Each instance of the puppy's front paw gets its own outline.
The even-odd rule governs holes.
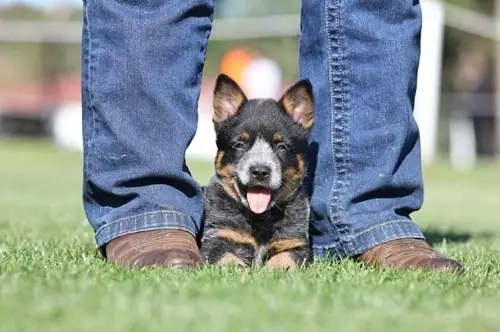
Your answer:
[[[247,267],[247,265],[242,259],[237,256],[233,254],[228,252],[228,253],[223,254],[219,260],[215,263],[216,266],[221,267],[239,267],[243,268]]]
[[[277,270],[285,270],[294,271],[297,267],[297,265],[290,252],[281,252],[271,257],[267,262],[265,266],[269,269],[274,271]]]

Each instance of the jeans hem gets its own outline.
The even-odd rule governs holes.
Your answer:
[[[103,226],[96,232],[95,239],[98,247],[102,247],[115,238],[119,236],[138,232],[162,229],[178,229],[186,231],[196,237],[199,229],[192,218],[178,211],[164,210],[152,211],[116,220],[117,221],[110,222]]]
[[[313,246],[314,255],[318,258],[340,258],[353,257],[359,255],[376,246],[396,239],[407,238],[412,238],[425,239],[423,234],[418,225],[411,221],[405,220],[396,220],[383,223],[360,233],[348,239],[329,246]]]

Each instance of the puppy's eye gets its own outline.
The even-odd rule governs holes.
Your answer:
[[[288,150],[288,146],[287,145],[283,143],[280,143],[276,145],[275,149],[279,152],[284,152]]]
[[[246,149],[246,144],[244,142],[238,141],[239,142],[235,142],[232,147],[236,150],[241,151]]]

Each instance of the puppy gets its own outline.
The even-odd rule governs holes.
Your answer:
[[[308,198],[302,186],[302,181],[306,173],[306,150],[308,146],[308,136],[313,125],[313,96],[311,84],[306,80],[299,81],[288,90],[279,101],[268,99],[256,99],[248,100],[238,84],[222,73],[217,79],[214,94],[214,114],[213,119],[217,140],[218,151],[215,160],[215,173],[204,191],[205,201],[204,231],[201,240],[201,252],[207,263],[222,266],[234,265],[244,267],[264,265],[271,269],[294,269],[312,262],[312,257],[308,235],[310,208]]]

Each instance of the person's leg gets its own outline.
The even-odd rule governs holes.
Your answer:
[[[367,262],[404,267],[415,266],[458,267],[453,261],[443,260],[424,242],[421,230],[410,218],[410,214],[421,207],[423,199],[423,189],[418,129],[412,113],[413,109],[419,53],[421,21],[420,3],[415,0],[303,0],[300,52],[300,77],[310,79],[314,88],[316,108],[315,126],[311,141],[311,170],[314,174],[311,181],[313,218],[311,238],[317,256],[358,257]]]
[[[207,42],[210,33],[214,0],[152,0],[148,1],[128,0],[85,0],[84,5],[84,23],[82,47],[83,131],[84,139],[84,206],[89,221],[95,232],[97,245],[105,250],[108,259],[124,264],[141,265],[195,265],[200,263],[195,237],[199,231],[203,208],[201,188],[191,176],[185,164],[185,151],[196,131],[197,119],[197,105]]]

